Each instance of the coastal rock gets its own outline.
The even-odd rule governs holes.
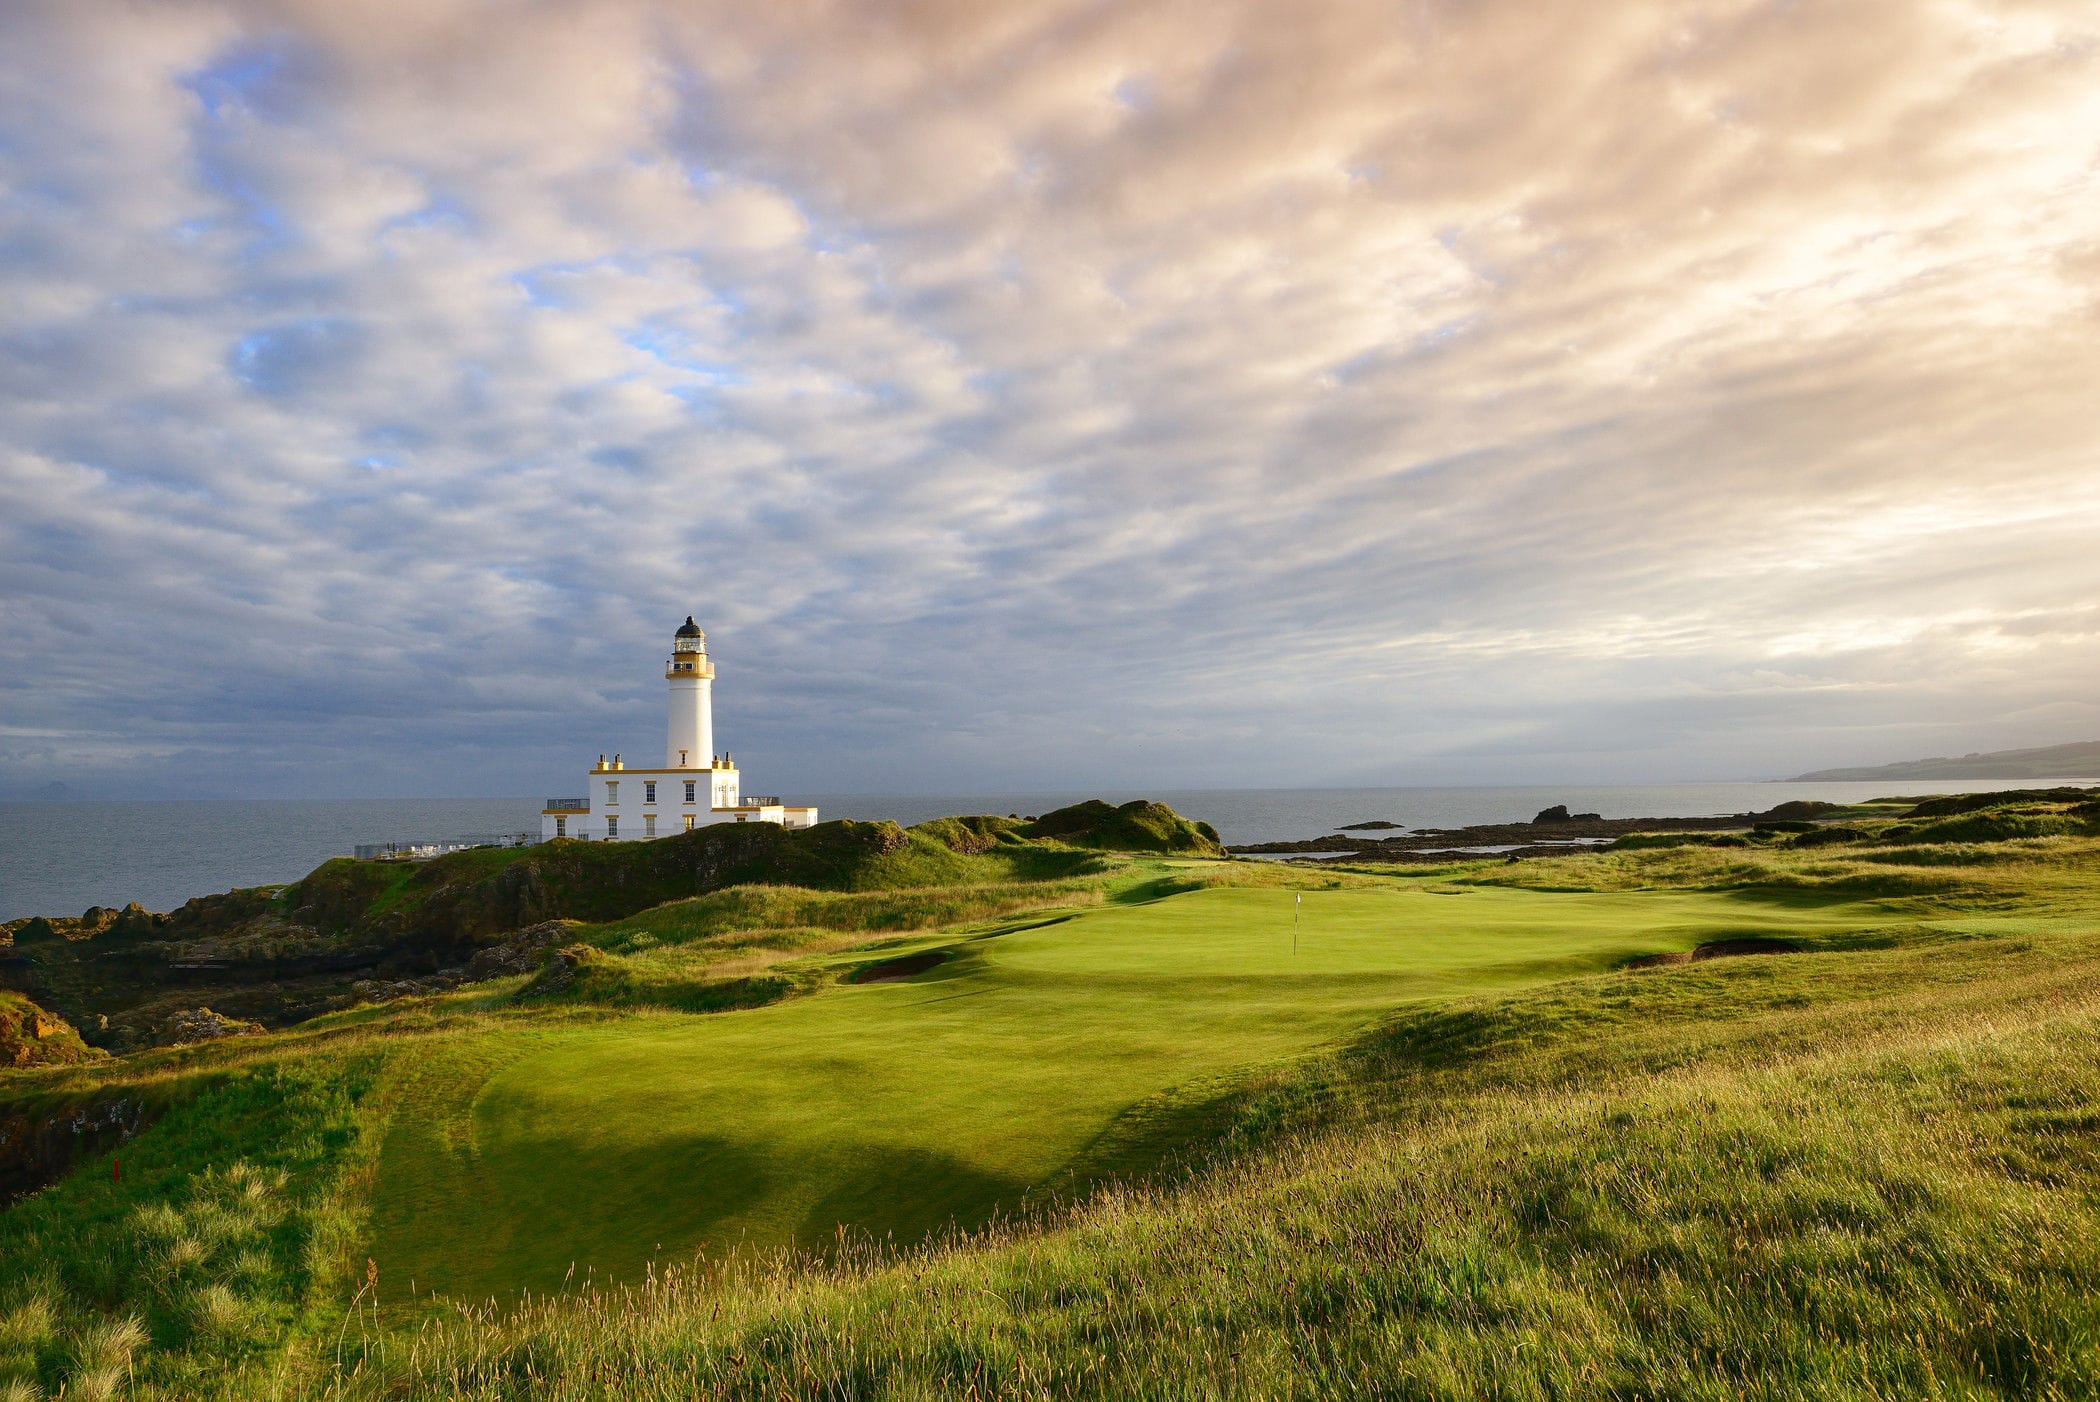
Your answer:
[[[519,1000],[550,996],[564,992],[575,982],[579,969],[604,957],[597,949],[586,945],[572,945],[555,950],[544,962],[537,977],[516,995]]]
[[[569,920],[548,920],[526,927],[502,942],[477,951],[464,970],[467,981],[474,981],[535,971],[543,961],[547,949],[566,940],[577,923]]]
[[[1606,840],[1646,834],[1663,834],[1708,845],[1741,846],[1748,840],[1740,835],[1771,818],[1762,813],[1690,818],[1603,818],[1588,814],[1570,814],[1563,820],[1549,820],[1555,809],[1546,809],[1536,820],[1448,829],[1420,829],[1374,837],[1335,833],[1325,837],[1235,845],[1233,854],[1325,856],[1340,853],[1336,860],[1393,863],[1451,862],[1471,859],[1502,858],[1515,850],[1520,856],[1563,855],[1590,849]]]
[[[1540,811],[1531,821],[1536,824],[1566,822],[1571,820],[1571,815],[1566,805],[1562,804],[1552,806]]]
[[[1791,800],[1775,806],[1764,815],[1767,819],[1791,820],[1812,819],[1838,810],[1842,805],[1818,800]]]
[[[351,985],[352,996],[359,1002],[379,1004],[446,991],[464,981],[462,970],[449,970],[425,979],[390,980],[376,979],[358,980]]]
[[[178,1046],[235,1036],[257,1035],[265,1030],[259,1022],[224,1017],[205,1007],[175,1012],[163,1020],[154,1039],[158,1046]]]
[[[95,1059],[103,1054],[85,1045],[71,1023],[17,993],[0,993],[0,1067],[19,1067],[56,1064],[71,1064]]]

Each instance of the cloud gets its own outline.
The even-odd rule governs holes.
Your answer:
[[[2100,596],[2100,474],[2090,403],[2100,364],[2100,22],[2084,4],[1469,4],[1165,5],[566,5],[491,12],[477,3],[192,3],[139,10],[39,0],[0,21],[0,784],[88,774],[209,792],[529,792],[605,748],[646,752],[660,725],[655,650],[687,611],[708,622],[722,670],[722,730],[771,789],[1698,777],[2079,738],[2100,656],[2082,601]]]

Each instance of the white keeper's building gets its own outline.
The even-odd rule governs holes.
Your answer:
[[[817,823],[817,808],[785,806],[775,797],[743,797],[734,758],[714,751],[711,693],[714,669],[706,651],[704,633],[690,615],[674,636],[674,650],[664,672],[669,686],[669,733],[665,768],[628,770],[617,753],[608,761],[603,754],[589,774],[585,797],[549,799],[542,813],[542,837],[613,841],[642,840],[668,836],[708,824],[735,822],[769,822],[791,827],[808,827]]]

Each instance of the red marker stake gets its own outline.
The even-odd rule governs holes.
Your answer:
[[[113,1155],[112,1162],[112,1179],[113,1183],[120,1181],[120,1162],[117,1156]]]

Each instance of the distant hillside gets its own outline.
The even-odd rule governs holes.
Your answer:
[[[2100,775],[2100,740],[2046,747],[1971,754],[1957,758],[1940,757],[1869,767],[1826,769],[1799,775],[1791,782],[1834,781],[2014,779],[2090,778]]]

